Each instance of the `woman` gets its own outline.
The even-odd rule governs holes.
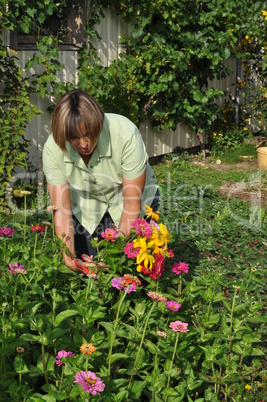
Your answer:
[[[74,261],[75,256],[80,257],[82,253],[95,256],[96,251],[90,244],[90,238],[101,238],[101,233],[107,228],[116,225],[120,233],[126,236],[130,234],[132,222],[139,217],[144,216],[146,204],[156,209],[158,193],[156,180],[151,167],[148,162],[148,158],[141,135],[136,126],[128,119],[120,115],[105,113],[95,99],[83,91],[76,89],[62,96],[56,105],[51,122],[52,134],[45,144],[43,152],[43,169],[46,176],[51,202],[56,208],[54,219],[56,235],[60,238],[64,237],[64,241],[69,251],[69,255],[63,254],[65,264],[74,271],[80,272]]]

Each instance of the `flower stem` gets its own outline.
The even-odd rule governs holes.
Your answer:
[[[179,333],[177,333],[176,338],[175,344],[174,346],[172,358],[169,370],[170,372],[172,369],[173,363],[175,356],[178,343],[179,337]],[[169,387],[170,381],[170,377],[171,377],[169,374],[167,384],[167,388]],[[167,396],[165,399],[165,402],[167,401]]]
[[[113,344],[115,337],[115,333],[118,322],[120,310],[122,304],[128,292],[130,286],[130,284],[124,292],[121,292],[120,298],[118,306],[117,313],[115,321],[113,330],[111,333],[110,350],[109,349],[108,360],[108,383],[110,379],[111,360]]]
[[[232,304],[230,320],[230,329],[232,332],[233,320],[234,310],[235,304],[235,300],[238,289],[239,288],[235,288],[234,291],[233,301]],[[230,363],[231,351],[231,347],[233,338],[234,337],[230,336],[228,352],[228,366]]]
[[[134,364],[131,374],[131,375],[129,382],[128,387],[129,389],[133,378],[133,377],[135,369],[139,356],[143,343],[146,331],[147,326],[149,321],[149,319],[155,306],[156,302],[154,300],[153,303],[149,313],[148,313],[144,328],[141,340],[139,347]]]
[[[22,401],[21,383],[22,377],[21,373],[22,367],[21,360],[21,356],[19,356],[19,387],[20,397],[20,401]]]
[[[35,238],[34,249],[34,254],[33,252],[34,259],[36,254],[37,239],[38,234],[36,232]]]
[[[45,351],[43,343],[41,346],[42,354],[42,359],[43,369],[44,373],[46,371],[45,358]],[[46,374],[45,373],[45,379],[47,385],[48,383],[48,379]]]
[[[179,280],[178,291],[178,295],[181,295],[182,291],[182,274],[180,274]]]
[[[24,195],[24,242],[25,244],[25,239],[26,225],[26,195]]]
[[[154,362],[153,377],[153,388],[155,387],[155,379],[156,375],[157,361],[157,352],[155,355]],[[155,402],[155,392],[153,389],[152,397],[152,402]]]
[[[42,244],[41,248],[41,252],[42,252],[44,245],[46,237],[47,232],[47,228],[46,226],[45,231]]]
[[[63,380],[64,372],[64,365],[62,365],[62,367],[61,378],[59,391],[63,390],[62,389]]]
[[[88,354],[86,354],[86,366],[85,370],[87,373],[88,367]]]

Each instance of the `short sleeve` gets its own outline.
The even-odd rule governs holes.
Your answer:
[[[127,179],[134,179],[142,175],[146,168],[148,164],[148,157],[142,137],[136,126],[130,139],[126,142],[122,151],[122,176]]]
[[[61,155],[64,152],[52,141],[50,136],[45,144],[42,157],[43,169],[47,182],[52,185],[59,185],[63,184],[67,182],[59,163],[60,163]]]

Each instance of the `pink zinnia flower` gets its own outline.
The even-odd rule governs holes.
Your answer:
[[[167,337],[167,333],[165,331],[161,331],[157,330],[157,335],[161,337],[166,338]]]
[[[170,326],[174,332],[188,332],[189,330],[187,329],[188,323],[184,323],[180,321],[174,321],[176,322],[172,322],[171,321]]]
[[[178,303],[174,301],[166,301],[165,304],[169,311],[173,312],[178,311],[181,307],[182,306]]]
[[[62,360],[61,359],[65,357],[72,357],[75,355],[71,352],[68,352],[64,350],[60,350],[62,351],[59,351],[56,357],[55,362],[58,366],[65,365],[65,362]]]
[[[105,385],[103,381],[98,377],[97,377],[95,373],[90,371],[81,371],[74,376],[75,380],[76,381],[73,382],[78,384],[83,388],[84,392],[89,392],[93,395],[100,395],[100,392],[104,391]]]
[[[151,298],[152,300],[160,302],[165,302],[167,301],[166,297],[158,293],[151,291],[150,290],[147,294],[147,296]]]
[[[119,290],[123,290],[128,293],[137,291],[136,290],[136,285],[130,284],[130,287],[129,284],[122,278],[124,277],[119,277],[121,278],[113,278],[111,283],[112,285],[112,287],[117,288]],[[127,287],[128,289],[128,291],[127,291]],[[128,287],[129,286],[129,289]]]
[[[47,212],[52,212],[50,213],[57,211],[58,209],[55,205],[51,205],[47,207]]]
[[[168,253],[170,258],[173,258],[174,256],[174,252],[170,249],[168,249]]]
[[[141,218],[137,219],[132,223],[132,227],[133,227],[136,233],[147,238],[149,238],[152,234],[152,229],[148,222],[143,219],[139,219]]]
[[[6,227],[2,227],[1,229],[0,227],[0,237],[7,236],[7,237],[11,237],[11,235],[13,235],[15,231],[14,230],[14,229]]]
[[[183,272],[187,274],[189,269],[189,268],[188,264],[181,262],[179,263],[174,263],[172,266],[172,272],[178,275],[182,273],[180,272]]]
[[[103,232],[102,231],[101,236],[107,241],[115,242],[115,238],[119,237],[118,236],[118,234],[114,229],[108,228]]]
[[[124,250],[124,252],[127,256],[129,258],[137,258],[135,257],[139,254],[140,248],[134,248],[134,242],[131,242],[127,244]]]
[[[8,270],[12,275],[21,274],[28,274],[28,273],[25,268],[24,265],[22,265],[20,264],[20,266],[17,262],[13,264],[10,263],[9,265],[9,269]]]

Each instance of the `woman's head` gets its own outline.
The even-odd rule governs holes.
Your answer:
[[[62,96],[62,97],[57,103],[54,110],[52,118],[51,126],[54,139],[57,144],[62,150],[66,151],[66,141],[70,141],[76,149],[75,142],[78,143],[83,139],[89,139],[90,143],[97,145],[96,144],[104,123],[104,113],[101,107],[92,96],[81,90],[76,89]]]

